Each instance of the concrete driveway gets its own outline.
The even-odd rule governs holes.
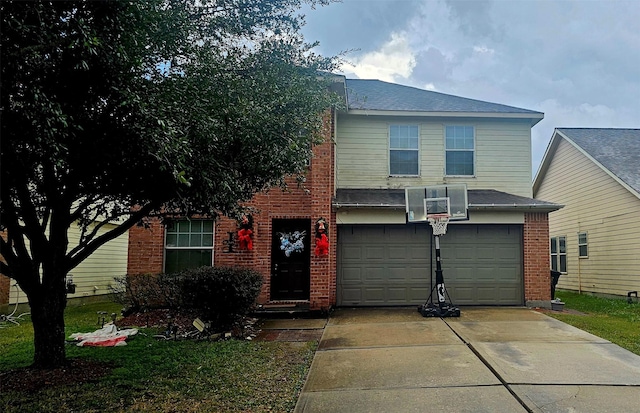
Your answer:
[[[424,318],[414,309],[359,308],[334,310],[325,328],[304,387],[295,409],[295,413],[364,412],[571,412],[623,412],[640,411],[640,357],[607,341],[532,310],[521,308],[463,308],[461,318]]]

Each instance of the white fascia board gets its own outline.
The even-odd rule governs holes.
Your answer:
[[[372,110],[362,109],[350,109],[346,112],[351,115],[378,116],[390,116],[413,117],[448,118],[474,118],[493,119],[497,118],[504,119],[530,119],[533,126],[545,117],[543,113],[502,113],[480,112],[435,112],[413,111]]]

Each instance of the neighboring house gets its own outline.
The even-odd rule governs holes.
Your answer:
[[[551,139],[534,182],[534,195],[565,205],[563,209],[550,215],[550,246],[552,267],[561,272],[558,287],[583,292],[626,296],[629,291],[640,291],[640,129],[561,128],[557,128]]]
[[[99,248],[70,273],[76,287],[75,292],[67,295],[68,299],[96,297],[110,294],[110,287],[114,285],[114,277],[124,277],[127,273],[128,232],[107,243]],[[13,279],[0,275],[0,307],[7,304],[24,303],[28,301],[25,293],[15,287],[16,283]],[[69,240],[70,248],[78,242],[80,234],[78,227],[72,224],[69,231]],[[113,224],[107,224],[97,232],[99,236],[113,228]]]
[[[458,305],[549,305],[550,295],[548,213],[562,206],[531,198],[531,128],[543,118],[543,113],[372,80],[341,79],[347,106],[345,111],[332,112],[323,144],[315,148],[304,189],[293,186],[290,193],[275,189],[255,197],[251,204],[261,212],[254,215],[254,250],[228,249],[229,233],[238,232],[237,222],[224,218],[218,220],[179,220],[166,227],[157,222],[148,230],[141,227],[130,230],[129,274],[157,273],[194,265],[242,265],[256,268],[265,275],[265,283],[258,303],[265,305],[295,305],[313,309],[327,309],[332,306],[415,305],[424,303],[430,294],[430,279],[433,267],[431,227],[427,224],[405,224],[404,187],[466,182],[469,190],[469,221],[450,223],[448,233],[442,237],[442,252],[445,280],[453,302]],[[320,217],[328,221],[329,246],[328,255],[315,256],[314,224]],[[297,230],[306,232],[302,252],[294,252],[287,256],[281,248],[281,234],[290,234]],[[182,235],[184,243],[176,242]]]

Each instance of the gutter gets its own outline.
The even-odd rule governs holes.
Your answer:
[[[557,204],[517,204],[469,204],[467,209],[474,210],[538,210],[541,212],[547,211],[548,212],[552,212],[564,208],[565,205]]]

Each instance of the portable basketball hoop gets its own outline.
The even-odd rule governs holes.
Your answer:
[[[432,214],[427,216],[427,219],[432,228],[433,235],[437,236],[446,235],[447,226],[449,222],[450,216],[449,214]]]
[[[418,307],[418,311],[425,317],[460,317],[460,309],[453,305],[445,286],[440,253],[440,237],[446,234],[448,223],[452,220],[461,220],[468,219],[467,206],[468,208],[466,184],[458,185],[443,185],[428,187],[411,187],[405,188],[406,209],[408,222],[427,222],[431,225],[435,243],[436,269],[436,281],[426,302]],[[434,303],[434,290],[437,296],[437,303]]]

